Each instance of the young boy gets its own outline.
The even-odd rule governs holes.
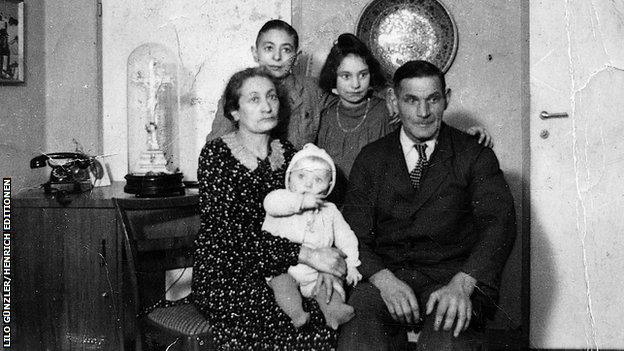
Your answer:
[[[314,248],[335,246],[346,254],[347,271],[346,282],[354,285],[363,278],[356,268],[360,263],[358,256],[358,242],[354,233],[350,228],[335,205],[323,200],[333,189],[336,177],[336,168],[330,156],[323,150],[312,144],[306,144],[303,149],[294,155],[286,172],[285,189],[274,190],[265,197],[264,204],[267,214],[262,228],[272,234]],[[273,290],[278,304],[292,320],[295,327],[303,326],[310,318],[309,313],[303,310],[301,296],[312,297],[319,272],[304,263],[289,267],[288,273],[270,279],[269,283]],[[341,284],[333,287],[339,294],[333,294],[329,303],[318,296],[316,298],[329,326],[335,329],[353,317],[353,308],[345,303],[344,291]]]
[[[274,77],[281,91],[285,92],[286,98],[280,107],[280,115],[281,125],[278,129],[278,137],[282,137],[288,140],[298,149],[307,143],[315,142],[320,121],[320,112],[327,103],[328,95],[323,92],[313,78],[295,75],[291,72],[298,53],[299,38],[294,28],[284,21],[278,20],[270,20],[264,24],[258,33],[255,44],[251,49],[254,60]],[[233,123],[224,116],[223,104],[224,99],[220,98],[211,131],[207,138],[209,140],[222,136],[236,129]]]

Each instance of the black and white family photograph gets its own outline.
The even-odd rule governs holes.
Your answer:
[[[624,350],[624,137],[624,1],[566,0],[169,0],[46,0],[40,1],[0,0],[0,172],[3,198],[1,350],[56,351],[181,351],[294,350],[339,351]]]

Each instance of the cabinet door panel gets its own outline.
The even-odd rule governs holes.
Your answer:
[[[19,259],[19,284],[20,298],[17,313],[23,320],[18,323],[17,337],[22,350],[119,350],[117,327],[118,314],[117,246],[115,214],[113,208],[18,208],[16,212],[16,232],[20,233],[15,253]]]
[[[63,294],[63,285],[59,283],[59,279],[63,274],[63,263],[62,259],[63,245],[63,237],[61,232],[47,225],[44,215],[44,210],[40,208],[15,208],[12,213],[14,238],[15,282],[16,297],[15,306],[16,323],[15,338],[18,350],[62,350],[58,336],[62,333],[61,321]]]
[[[50,225],[56,217],[63,220],[61,228],[65,228],[63,251],[64,289],[63,311],[65,331],[63,344],[68,346],[64,349],[79,350],[117,349],[115,322],[117,317],[116,296],[117,292],[116,243],[116,225],[113,209],[49,209]]]

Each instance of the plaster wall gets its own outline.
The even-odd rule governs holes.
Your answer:
[[[49,168],[30,170],[28,160],[44,152],[74,151],[79,144],[86,153],[95,154],[101,151],[100,128],[100,116],[98,108],[98,69],[96,44],[97,20],[95,0],[76,3],[70,0],[27,2],[25,6],[25,84],[0,86],[0,168],[3,176],[13,177],[13,192],[37,186],[46,181]]]
[[[45,75],[44,52],[44,39],[45,27],[43,23],[45,14],[43,2],[34,2],[25,7],[24,19],[25,25],[25,31],[24,36],[27,40],[25,46],[25,83],[20,85],[0,85],[0,170],[2,177],[12,177],[12,189],[14,193],[24,188],[34,186],[44,179],[44,171],[30,170],[28,160],[45,149]]]
[[[90,155],[97,155],[101,153],[101,123],[99,103],[99,57],[97,0],[80,1],[63,0],[59,1],[45,1],[45,40],[46,94],[45,98],[46,108],[46,152],[74,151],[78,148]]]
[[[187,180],[195,180],[199,153],[211,126],[218,100],[230,75],[243,68],[255,65],[250,52],[258,30],[268,19],[277,18],[290,22],[291,6],[290,1],[278,0],[253,1],[249,0],[230,1],[222,0],[198,2],[190,0],[182,0],[174,2],[142,0],[138,1],[111,0],[103,2],[102,36],[103,108],[103,139],[104,153],[112,155],[106,159],[112,171],[112,180],[123,180],[128,168],[127,159],[127,60],[132,50],[145,43],[157,43],[166,46],[178,59],[179,131],[175,142],[179,143],[180,168]]]
[[[500,309],[493,327],[502,328],[517,328],[522,322],[521,250],[522,246],[523,184],[524,158],[528,151],[527,141],[523,137],[523,129],[528,128],[528,121],[523,120],[526,100],[523,96],[523,41],[525,37],[521,23],[522,13],[521,0],[499,1],[478,1],[441,0],[457,24],[459,45],[454,62],[446,74],[447,84],[452,90],[450,105],[445,114],[445,120],[450,124],[464,130],[473,125],[483,125],[491,134],[495,143],[494,150],[498,157],[515,199],[519,225],[518,238],[505,270],[500,302]],[[293,0],[293,23],[302,39],[302,50],[312,57],[311,73],[315,74],[319,71],[333,42],[341,33],[348,32],[354,33],[360,15],[370,0],[306,2]]]

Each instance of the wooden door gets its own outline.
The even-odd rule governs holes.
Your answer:
[[[624,268],[624,64],[624,5],[623,1],[543,0],[530,2],[530,81],[531,97],[530,122],[531,167],[530,175],[531,231],[531,312],[530,346],[536,348],[620,349],[624,347],[624,317],[621,311],[624,304],[624,280],[621,273]],[[541,119],[540,112],[567,113],[570,117]]]

